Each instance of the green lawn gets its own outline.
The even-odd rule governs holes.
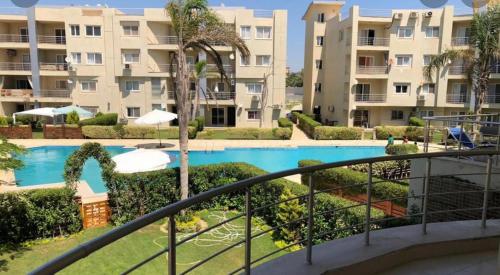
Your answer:
[[[32,130],[32,138],[35,139],[41,139],[45,138],[43,136],[43,129],[36,128]]]
[[[167,234],[161,222],[142,229],[126,237],[80,261],[65,270],[60,274],[118,274],[128,268],[165,247],[167,243]],[[10,274],[25,274],[34,268],[75,246],[109,231],[112,227],[85,230],[79,234],[64,239],[40,241],[32,245],[28,245],[24,248],[9,252],[0,252],[0,272]],[[204,234],[182,245],[177,248],[177,271],[181,272],[201,260],[229,245],[244,239],[244,218],[232,222],[223,227]],[[192,274],[226,274],[243,265],[244,253],[244,246],[242,245],[220,255],[204,265],[194,270]],[[277,249],[269,233],[252,241],[252,258],[255,259]],[[166,274],[167,266],[166,253],[138,270],[133,274]],[[216,224],[224,219],[234,216],[235,212],[203,211],[200,216],[210,225]],[[253,235],[262,229],[256,224]],[[182,239],[186,234],[178,233],[178,238]],[[284,251],[273,256],[277,257],[283,255]]]
[[[207,129],[201,132],[198,132],[197,139],[216,140],[214,139],[229,140],[275,140],[280,139],[273,135],[273,129],[249,128],[230,128],[228,129]]]

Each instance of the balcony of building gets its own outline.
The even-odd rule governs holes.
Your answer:
[[[496,62],[491,65],[490,72],[490,78],[495,79],[500,79],[500,62]]]
[[[69,69],[68,63],[66,61],[66,51],[58,50],[39,50],[39,64],[40,74],[43,76],[47,75],[48,76],[54,75],[57,76],[69,76],[68,68]]]
[[[65,26],[63,22],[37,22],[37,37],[38,47],[41,49],[66,49],[66,33]]]
[[[358,51],[357,55],[357,59],[356,78],[365,78],[372,79],[383,78],[387,78],[389,73],[390,68],[387,61],[387,53],[385,52]]]
[[[30,77],[16,76],[8,76],[3,78],[3,85],[0,90],[0,100],[4,102],[34,102],[35,100],[41,102],[71,102],[71,93],[68,86],[67,79],[62,79],[50,77],[41,77],[41,90],[38,92],[33,91],[31,79]]]
[[[452,40],[451,42],[452,46],[457,47],[469,47],[470,45],[470,41],[471,31],[470,22],[466,21],[456,21],[454,22],[453,23],[452,36]]]
[[[29,49],[0,49],[0,75],[24,75],[31,74],[31,70]]]
[[[21,21],[0,21],[0,48],[29,48],[29,40],[28,33],[27,22]]]
[[[371,80],[369,81],[364,81],[357,84],[352,87],[352,91],[354,102],[358,105],[376,105],[382,103],[387,103],[387,81],[383,80]]]
[[[378,50],[387,51],[390,44],[390,32],[386,27],[385,23],[371,23],[361,22],[359,23],[358,40],[357,44],[359,50]]]
[[[470,66],[462,62],[455,62],[448,66],[448,78],[451,79],[463,79],[467,77],[467,74]]]

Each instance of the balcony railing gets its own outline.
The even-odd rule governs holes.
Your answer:
[[[0,92],[0,96],[5,97],[31,97],[33,94],[33,90],[29,89],[1,89]]]
[[[215,258],[230,251],[244,251],[234,258],[239,263],[228,268],[234,269],[229,274],[251,274],[251,269],[276,254],[292,247],[303,246],[304,250],[300,252],[304,258],[298,265],[310,264],[315,270],[322,270],[317,261],[326,261],[318,259],[317,250],[313,249],[314,245],[344,236],[344,234],[364,234],[353,239],[353,248],[367,246],[371,247],[371,232],[388,227],[392,224],[418,225],[419,231],[422,237],[418,244],[424,244],[433,233],[431,223],[453,220],[478,220],[477,226],[469,229],[483,232],[491,227],[494,231],[497,223],[487,222],[497,218],[499,206],[494,200],[500,190],[492,182],[497,173],[492,167],[495,159],[499,154],[498,150],[471,150],[462,152],[440,152],[398,156],[388,156],[336,162],[298,168],[241,180],[230,184],[221,184],[217,187],[163,207],[116,228],[96,238],[78,246],[29,273],[34,275],[43,274],[54,274],[91,255],[122,239],[151,224],[168,219],[168,245],[161,247],[135,262],[129,262],[119,273],[128,274],[160,258],[169,260],[163,265],[170,275],[191,273],[205,267]],[[187,235],[177,236],[176,217],[188,209],[200,208],[208,202],[227,197],[240,200],[242,204],[234,208],[238,211],[233,217],[222,220],[200,231]],[[225,228],[238,219],[242,219],[241,236],[235,236],[228,245],[207,254],[202,253],[194,264],[180,267],[178,251],[197,238],[204,238],[206,233]],[[406,160],[419,169],[408,173],[403,173],[397,178],[399,182],[411,181],[414,186],[414,192],[379,197],[373,190],[385,181],[379,179],[373,166],[384,162]],[[327,169],[358,165],[367,167],[365,180],[348,185],[319,186],[316,176]],[[256,255],[252,240],[292,226],[304,231],[291,243],[265,254]],[[274,197],[255,203],[267,189],[271,190],[270,183],[290,176],[302,176],[304,183],[304,191],[286,198]],[[302,214],[285,222],[275,221],[267,228],[257,231],[252,221],[256,218],[273,219],[269,213],[292,200],[304,209]],[[459,157],[470,159],[486,159],[485,165],[473,171],[461,171],[457,174],[455,169],[441,169],[433,163]],[[348,194],[358,189],[363,190],[351,204],[326,207],[321,207],[319,198],[327,193],[334,194]],[[411,211],[403,211],[399,215],[379,216],[373,215],[375,209],[386,203],[395,203],[404,206],[412,202]],[[442,189],[444,182],[461,183],[472,176],[475,182],[485,183],[483,187],[478,186],[472,190]],[[338,225],[342,220],[336,216],[343,216],[348,209],[365,214],[364,217],[346,224]],[[114,261],[115,257],[101,257],[104,264]],[[471,203],[442,203],[456,201],[456,196]],[[332,262],[342,251],[338,250],[330,255]],[[336,226],[324,226],[324,220]],[[126,256],[117,254],[120,260],[124,260]],[[454,228],[449,228],[451,235]]]
[[[500,74],[500,64],[495,64],[497,65],[492,65],[490,69],[490,73],[496,74]]]
[[[358,46],[389,46],[390,42],[390,39],[388,38],[370,37],[359,37],[358,42]]]
[[[207,71],[210,72],[219,72],[219,69],[216,64],[207,64]],[[223,68],[226,73],[230,73],[234,72],[234,67],[231,65],[223,65]]]
[[[40,35],[37,37],[38,43],[51,44],[62,44],[62,45],[66,44],[66,36],[48,36]]]
[[[470,38],[468,37],[453,37],[452,40],[452,46],[466,46],[470,45]]]
[[[42,90],[39,95],[34,95],[34,93],[32,89],[1,89],[0,92],[0,96],[5,97],[25,97],[29,98],[33,97],[40,98],[70,98],[72,93],[68,90]]]
[[[152,72],[170,72],[171,68],[171,64],[159,64],[158,63],[157,68],[152,69]],[[218,72],[218,67],[214,64],[207,64],[206,68],[207,72]],[[226,73],[230,73],[234,72],[234,67],[231,65],[223,65],[223,67]],[[177,64],[173,64],[172,67],[173,72],[176,72],[177,68]],[[194,65],[192,64],[188,64],[189,70],[194,70]]]
[[[71,98],[71,91],[67,90],[42,90],[40,93],[40,97],[45,98],[45,97],[56,98]]]
[[[29,63],[23,63],[5,62],[0,62],[0,71],[30,71],[31,69],[31,64]]]
[[[49,71],[67,71],[68,69],[68,64],[66,63],[52,63],[40,62],[40,70]]]
[[[161,99],[162,97],[162,93],[160,92],[152,92],[152,99]]]
[[[459,65],[461,66],[450,66],[449,69],[449,74],[452,75],[462,75],[466,74],[467,70],[467,67],[463,65]]]
[[[464,104],[469,102],[469,99],[467,95],[459,94],[447,94],[446,102],[448,103],[455,104]]]
[[[357,74],[367,74],[371,75],[384,74],[388,74],[389,67],[387,66],[358,66],[357,69]]]
[[[236,95],[234,92],[214,92],[206,94],[206,99],[211,100],[231,100],[235,99]]]
[[[154,42],[151,44],[167,45],[167,44],[172,45],[177,45],[178,41],[178,40],[177,36],[156,36],[157,42]]]
[[[28,43],[29,41],[29,36],[27,35],[8,34],[7,34],[0,34],[0,43]]]
[[[484,99],[484,103],[487,104],[500,104],[500,95],[486,95]]]
[[[360,102],[375,103],[379,103],[386,102],[386,94],[378,93],[370,93],[368,94],[355,94],[355,102]]]

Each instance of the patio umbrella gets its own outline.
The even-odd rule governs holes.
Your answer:
[[[177,119],[177,114],[159,110],[152,110],[154,111],[150,112],[136,120],[135,123],[141,125],[157,125],[159,142],[160,142],[160,148],[162,145],[160,133],[160,124],[166,123],[171,121]]]
[[[16,115],[25,115],[42,116],[53,117],[55,116],[54,111],[56,109],[52,108],[44,107],[46,108],[39,108],[25,111],[19,112],[13,114],[13,119],[14,125],[16,122]]]
[[[165,169],[167,165],[171,162],[170,156],[166,153],[160,150],[155,150],[137,149],[137,150],[114,156],[112,159],[116,164],[115,171],[119,173],[123,173],[128,174],[133,173],[153,171]]]
[[[80,107],[76,106],[65,106],[67,107],[58,108],[54,110],[54,114],[57,115],[66,115],[72,112],[76,112],[79,116],[81,118],[92,118],[94,115],[90,112]]]

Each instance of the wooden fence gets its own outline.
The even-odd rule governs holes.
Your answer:
[[[98,201],[100,202],[84,203],[81,204],[81,211],[84,229],[91,228],[106,226],[110,218],[111,213],[108,201]]]

